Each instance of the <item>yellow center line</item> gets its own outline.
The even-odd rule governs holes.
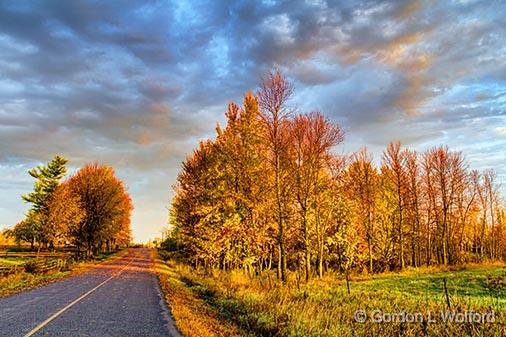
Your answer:
[[[22,337],[28,337],[32,336],[41,329],[64,312],[95,291],[112,279],[120,275],[124,271],[127,266],[131,264],[134,258],[134,256],[128,264],[127,264],[118,272],[114,274],[104,281],[92,289],[88,291],[64,307],[52,315],[33,329]]]

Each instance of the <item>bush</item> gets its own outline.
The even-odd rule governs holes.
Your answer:
[[[27,261],[24,265],[25,271],[29,273],[36,273],[40,272],[41,266],[41,261],[34,259],[33,260]]]
[[[160,245],[160,248],[170,252],[174,252],[179,250],[180,248],[178,242],[175,238],[171,237],[169,237],[163,241]]]
[[[93,260],[97,260],[101,261],[106,259],[110,257],[111,255],[115,253],[115,251],[108,251],[106,252],[100,253],[92,257]]]
[[[171,255],[168,251],[161,249],[160,250],[159,248],[158,253],[161,259],[165,261],[169,259]]]

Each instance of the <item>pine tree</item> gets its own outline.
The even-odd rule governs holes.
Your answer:
[[[30,238],[30,242],[33,248],[33,242],[36,240],[45,244],[52,244],[50,238],[45,235],[48,231],[45,230],[49,211],[49,203],[52,194],[59,184],[61,179],[66,175],[66,165],[68,161],[64,157],[56,156],[45,166],[38,166],[27,172],[35,179],[34,190],[26,195],[22,195],[22,199],[26,202],[31,203],[32,205],[21,228],[23,228],[23,236]]]
[[[32,204],[32,210],[36,212],[43,212],[47,209],[47,205],[50,195],[59,184],[60,180],[66,175],[66,165],[68,161],[64,157],[56,156],[45,166],[38,166],[27,172],[36,180],[33,191],[21,197],[24,201]]]

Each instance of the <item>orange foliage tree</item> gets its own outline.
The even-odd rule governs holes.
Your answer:
[[[70,194],[79,201],[79,206],[82,210],[82,219],[71,226],[69,233],[72,240],[79,248],[84,248],[88,256],[104,249],[108,249],[121,243],[125,244],[130,241],[130,218],[133,207],[131,199],[122,182],[115,175],[114,171],[111,167],[97,164],[89,164],[82,168],[64,183]]]
[[[294,87],[278,70],[264,78],[256,95],[247,92],[242,107],[230,102],[226,114],[227,124],[223,129],[218,125],[216,139],[202,141],[197,149],[187,157],[178,176],[170,212],[172,245],[186,261],[209,268],[218,267],[224,269],[241,268],[250,272],[260,273],[266,269],[277,269],[279,279],[285,281],[289,269],[308,279],[314,274],[320,277],[330,268],[346,273],[352,268],[374,272],[428,264],[451,264],[505,258],[506,253],[505,214],[493,171],[470,171],[463,155],[444,146],[433,148],[419,154],[413,150],[403,148],[399,141],[387,145],[379,167],[365,148],[351,155],[339,155],[332,149],[344,140],[342,129],[319,113],[293,115],[288,103]]]

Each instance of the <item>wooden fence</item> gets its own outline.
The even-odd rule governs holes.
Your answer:
[[[6,251],[0,251],[0,257],[10,257],[41,258],[65,258],[70,256],[73,254],[70,252],[15,252],[4,250]]]
[[[37,258],[31,259],[24,263],[20,265],[8,266],[0,267],[0,277],[24,271],[32,273],[45,273],[56,270],[62,270],[68,267],[69,259],[60,257],[56,259],[42,258]]]

